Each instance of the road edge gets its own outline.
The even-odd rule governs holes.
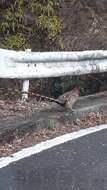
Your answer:
[[[32,155],[37,154],[45,150],[47,150],[54,147],[69,141],[82,137],[86,135],[88,135],[102,130],[107,129],[107,124],[102,124],[104,125],[96,125],[95,127],[85,128],[87,129],[82,129],[78,131],[66,134],[63,135],[44,142],[42,142],[38,144],[32,146],[28,148],[25,148],[20,151],[13,154],[7,157],[1,157],[0,160],[0,169],[7,166],[12,163],[28,157]]]

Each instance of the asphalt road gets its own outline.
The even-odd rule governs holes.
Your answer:
[[[85,136],[65,143],[39,153],[29,157],[13,163],[5,167],[0,169],[0,190],[107,190],[107,129],[94,133]]]

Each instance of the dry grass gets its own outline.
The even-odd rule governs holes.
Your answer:
[[[17,151],[22,150],[20,149],[25,148],[33,145],[38,143],[42,141],[47,141],[45,140],[51,139],[57,136],[63,135],[64,134],[69,133],[80,130],[81,129],[89,128],[90,127],[94,127],[96,125],[107,123],[107,114],[105,113],[100,113],[94,114],[96,113],[91,113],[89,116],[82,119],[77,119],[76,121],[69,123],[71,122],[67,122],[65,126],[61,128],[56,128],[53,126],[49,128],[44,129],[38,132],[30,133],[28,133],[21,138],[18,137],[18,136],[14,138],[14,140],[8,144],[7,143],[3,144],[0,144],[0,157],[5,156],[11,155],[12,154]]]

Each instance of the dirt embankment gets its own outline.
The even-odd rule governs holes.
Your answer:
[[[64,41],[65,50],[83,50],[102,49],[107,49],[107,1],[105,0],[61,0],[60,8],[59,11],[59,15],[63,22],[63,24],[62,37]]]

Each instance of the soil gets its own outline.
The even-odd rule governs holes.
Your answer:
[[[11,156],[12,156],[13,153],[18,151],[24,148],[26,148],[30,146],[34,145],[40,142],[45,141],[52,138],[68,133],[75,132],[73,131],[78,131],[78,130],[90,127],[95,127],[93,126],[107,123],[107,113],[100,113],[94,114],[96,113],[92,113],[87,116],[87,117],[80,119],[76,119],[75,121],[71,122],[68,121],[66,125],[61,128],[55,127],[51,124],[47,128],[43,129],[38,132],[34,132],[26,133],[23,137],[19,138],[18,136],[15,136],[13,140],[9,143],[0,144],[0,157]]]
[[[59,11],[59,15],[62,21],[63,25],[62,34],[62,38],[64,42],[64,50],[76,51],[77,50],[84,50],[107,49],[107,1],[105,0],[71,0],[73,1],[67,0],[62,0],[61,3]]]

